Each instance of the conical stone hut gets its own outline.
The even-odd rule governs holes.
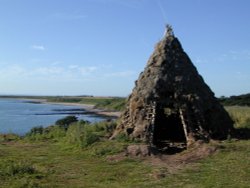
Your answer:
[[[186,147],[198,140],[221,139],[226,139],[233,127],[233,123],[228,114],[217,100],[209,87],[204,81],[191,61],[188,56],[183,50],[179,40],[175,37],[171,26],[167,26],[165,35],[161,41],[157,44],[153,53],[148,61],[145,69],[140,75],[130,96],[128,97],[126,107],[120,118],[119,124],[112,137],[113,138],[122,133],[127,135],[131,138],[145,142],[157,148],[161,148],[173,146],[177,147],[182,146]]]

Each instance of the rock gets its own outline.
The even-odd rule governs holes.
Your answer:
[[[142,144],[140,145],[129,145],[127,148],[126,155],[128,156],[137,157],[140,156],[138,157],[143,157],[150,156],[151,155],[150,148],[148,145]]]

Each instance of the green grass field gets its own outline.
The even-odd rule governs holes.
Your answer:
[[[19,138],[14,135],[0,136],[0,187],[86,187],[114,188],[119,187],[155,187],[218,188],[230,187],[233,188],[238,188],[250,187],[250,140],[240,140],[232,139],[216,143],[210,143],[220,148],[217,152],[207,158],[195,162],[187,165],[183,168],[173,172],[164,167],[152,165],[140,159],[134,159],[126,157],[118,161],[111,161],[107,160],[107,156],[119,153],[130,143],[123,138],[118,140],[110,141],[106,139],[108,133],[113,128],[105,129],[106,124],[99,124],[89,127],[83,123],[78,123],[71,127],[65,132],[57,128],[51,128],[50,132],[46,129],[40,134],[31,134],[25,138]],[[240,128],[248,127],[249,121],[249,108],[231,107],[227,109],[234,120],[241,119],[235,124]]]

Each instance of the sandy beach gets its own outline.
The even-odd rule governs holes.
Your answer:
[[[47,104],[64,105],[73,106],[77,106],[84,109],[89,112],[99,115],[104,116],[114,117],[118,118],[121,114],[121,112],[115,111],[110,111],[103,109],[98,109],[93,107],[96,105],[88,104],[73,103],[61,102],[47,102],[47,100],[45,99],[23,99],[25,100],[36,103]]]

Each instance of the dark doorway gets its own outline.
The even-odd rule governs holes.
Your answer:
[[[166,115],[166,110],[163,108],[157,110],[155,118],[155,122],[153,140],[153,144],[159,149],[163,151],[173,151],[173,153],[175,153],[186,148],[186,139],[184,130],[179,113],[174,111],[168,112]]]

